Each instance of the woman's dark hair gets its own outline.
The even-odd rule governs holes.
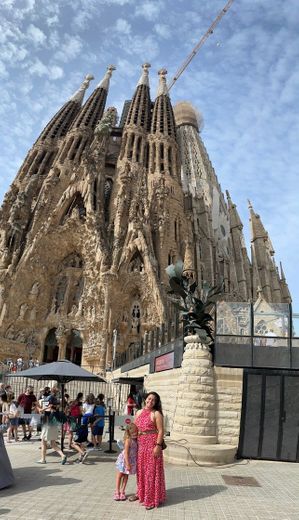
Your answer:
[[[98,393],[97,399],[102,402],[103,401],[105,396],[103,395],[105,394],[100,393],[99,395]]]
[[[83,393],[81,392],[80,392],[77,394],[76,401],[81,401],[83,397]]]
[[[159,394],[153,391],[152,391],[150,392],[149,392],[145,395],[144,400],[146,400],[149,395],[153,395],[155,398],[155,403],[153,407],[154,410],[160,412],[163,417],[162,405],[161,403],[161,399],[159,395]]]

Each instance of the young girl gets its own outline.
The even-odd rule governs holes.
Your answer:
[[[114,495],[114,500],[126,500],[125,491],[129,475],[136,474],[137,452],[137,442],[138,430],[135,424],[131,423],[126,429],[124,436],[124,449],[119,455],[116,462],[117,473],[116,478],[116,489]]]
[[[19,410],[17,401],[14,400],[14,394],[8,394],[8,398],[7,400],[9,407],[9,415],[8,413],[9,421],[9,427],[7,433],[8,438],[7,442],[11,442],[11,438],[13,437],[17,442],[18,440],[17,432],[18,428],[20,411]]]

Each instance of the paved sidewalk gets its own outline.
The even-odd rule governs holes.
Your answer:
[[[199,467],[188,468],[179,466],[167,465],[166,472],[168,500],[164,506],[147,512],[138,502],[113,502],[112,497],[114,489],[115,473],[114,462],[117,456],[100,452],[91,452],[84,465],[78,465],[73,461],[78,457],[71,453],[66,465],[62,466],[57,455],[49,451],[46,465],[40,466],[34,462],[40,457],[39,442],[32,442],[7,445],[16,480],[16,486],[0,491],[0,520],[75,520],[79,519],[90,520],[235,520],[243,519],[274,520],[299,520],[299,464],[252,461],[242,461],[230,466],[213,468]],[[135,478],[130,476],[127,492],[133,494],[135,487]],[[241,477],[232,485],[227,481],[227,477]],[[256,480],[257,486],[248,486],[253,483],[252,478]]]

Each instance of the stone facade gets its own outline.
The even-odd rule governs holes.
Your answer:
[[[130,104],[126,103],[127,116],[122,118],[123,126],[117,126],[116,109],[106,107],[109,83],[114,67],[110,65],[103,79],[82,107],[84,93],[92,77],[87,76],[81,87],[62,107],[45,128],[29,152],[3,202],[0,217],[0,321],[1,359],[34,356],[45,362],[65,357],[103,374],[111,365],[115,352],[121,352],[140,340],[146,332],[163,323],[169,314],[166,291],[167,279],[165,267],[181,257],[187,267],[195,271],[200,286],[205,279],[213,284],[225,279],[225,300],[242,301],[255,300],[261,291],[268,301],[289,302],[290,296],[283,272],[278,273],[273,258],[273,248],[259,217],[250,205],[252,233],[252,262],[247,256],[240,218],[229,195],[225,199],[201,138],[195,110],[189,103],[179,104],[173,111],[166,84],[166,70],[159,71],[159,86],[155,101],[151,101],[149,83],[149,64],[144,64],[142,74]]]

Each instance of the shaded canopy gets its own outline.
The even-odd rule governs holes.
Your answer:
[[[61,360],[55,362],[49,363],[25,370],[15,374],[14,377],[26,377],[38,380],[44,380],[51,379],[63,384],[76,380],[85,381],[83,380],[91,381],[106,382],[106,380],[102,377],[92,373],[67,360]]]

